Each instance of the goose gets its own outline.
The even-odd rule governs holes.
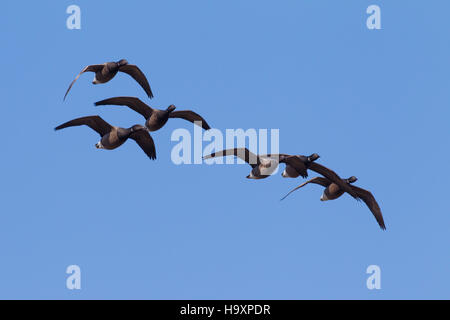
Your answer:
[[[135,125],[129,128],[122,128],[111,125],[97,115],[92,116],[87,116],[71,120],[56,127],[55,130],[59,130],[70,127],[77,126],[86,125],[101,135],[101,140],[94,146],[97,148],[111,150],[118,148],[130,138],[136,141],[136,142],[147,155],[152,160],[156,159],[156,153],[154,141],[149,133],[147,128],[141,125]]]
[[[84,68],[76,77],[72,82],[66,92],[63,100],[65,100],[69,92],[73,85],[76,81],[83,73],[88,72],[94,72],[95,76],[92,84],[100,84],[108,82],[115,77],[116,74],[120,71],[128,74],[136,80],[145,91],[150,99],[154,97],[147,79],[142,71],[135,65],[128,64],[128,60],[122,59],[117,62],[108,62],[101,64],[93,65],[89,65]]]
[[[246,177],[250,179],[261,179],[266,178],[272,174],[280,163],[286,163],[286,167],[291,167],[283,172],[283,176],[296,177],[300,175],[307,178],[307,168],[309,168],[310,164],[319,158],[319,155],[315,153],[309,156],[294,156],[283,154],[277,154],[257,155],[251,152],[246,148],[236,148],[232,149],[229,149],[213,153],[202,158],[207,159],[231,155],[236,156],[248,163],[252,168],[252,172]],[[295,168],[290,166],[286,161],[291,158],[295,158],[296,159],[288,160],[297,166]]]
[[[320,174],[329,180],[333,182],[338,185],[341,189],[350,194],[353,198],[358,199],[358,196],[354,190],[350,188],[348,184],[343,182],[343,181],[336,172],[314,161],[320,157],[316,152],[308,157],[300,155],[280,155],[280,162],[286,164],[286,167],[282,174],[283,178],[295,178],[299,176],[306,178],[308,177],[307,169],[308,169]]]
[[[167,122],[169,118],[179,118],[184,119],[202,127],[203,129],[208,130],[211,128],[201,116],[194,112],[189,110],[179,111],[173,111],[177,108],[173,105],[171,105],[165,110],[154,109],[149,106],[136,97],[115,97],[96,102],[94,106],[107,105],[112,105],[127,106],[143,116],[146,120],[145,126],[151,131],[156,131],[163,127]]]
[[[347,179],[341,180],[350,187],[354,192],[357,195],[358,199],[362,199],[370,210],[377,221],[381,229],[385,230],[386,228],[383,218],[381,210],[376,200],[370,191],[363,189],[353,185],[352,184],[357,181],[357,177],[353,176]],[[337,199],[346,192],[335,183],[326,178],[322,177],[315,177],[298,186],[292,190],[281,199],[282,200],[295,191],[310,183],[318,184],[326,188],[325,189],[320,199],[321,201],[325,201]]]
[[[308,177],[307,169],[314,171],[322,175],[332,181],[349,194],[356,199],[358,199],[358,195],[332,170],[314,161],[321,157],[316,153],[309,155],[311,156],[279,154],[256,155],[245,148],[234,148],[225,150],[208,155],[202,158],[207,159],[222,156],[233,155],[238,157],[248,163],[252,168],[252,172],[246,177],[250,179],[261,179],[266,178],[272,174],[280,163],[286,164],[286,167],[282,174],[283,177],[289,177],[294,178],[301,176],[304,178]]]

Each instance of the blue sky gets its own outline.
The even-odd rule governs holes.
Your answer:
[[[450,217],[448,206],[449,152],[448,139],[450,88],[449,1],[236,1],[170,1],[41,1],[37,2],[5,1],[0,16],[2,46],[1,109],[2,129],[0,225],[0,298],[119,299],[449,299]],[[177,127],[194,131],[188,122],[172,120],[154,135],[158,156],[157,161],[149,161],[132,141],[113,151],[95,150],[99,135],[85,127],[53,132],[54,126],[79,116],[99,114],[113,124],[127,127],[144,121],[139,115],[124,108],[94,108],[93,102],[118,95],[136,96],[155,107],[165,108],[170,104],[199,112],[214,128],[280,128],[280,152],[295,154],[320,153],[320,163],[335,169],[342,177],[358,176],[357,185],[372,191],[381,206],[388,231],[381,232],[367,207],[346,195],[339,200],[320,203],[321,188],[312,184],[280,203],[281,196],[303,181],[275,176],[259,181],[246,180],[248,165],[174,165],[169,156],[175,144],[169,137]],[[149,80],[156,98],[148,100],[143,90],[126,75],[120,75],[106,85],[91,86],[92,74],[82,75],[63,104],[62,99],[69,83],[84,66],[124,58],[140,66]],[[66,289],[66,267],[73,264],[81,266],[82,290]],[[81,7],[81,30],[66,29],[66,8],[73,3]],[[381,268],[381,290],[366,289],[366,268],[373,263]],[[380,5],[382,30],[368,30],[366,8],[372,4]]]

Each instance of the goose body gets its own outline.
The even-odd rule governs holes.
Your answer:
[[[110,132],[101,137],[101,139],[97,145],[95,145],[99,148],[103,149],[112,150],[117,148],[121,146],[129,137],[131,133],[131,130],[113,126]]]
[[[277,168],[279,163],[276,159],[272,158],[266,158],[260,155],[259,160],[259,164],[255,166],[253,166],[251,171],[249,175],[246,177],[249,179],[261,179],[266,178],[270,176],[274,173]]]
[[[96,71],[94,71],[95,76],[92,82],[94,84],[102,84],[108,82],[114,78],[119,71],[120,65],[119,63],[109,62],[102,65],[101,69],[99,68],[98,67]]]
[[[169,110],[156,110],[154,109],[151,115],[146,121],[145,125],[149,130],[150,131],[156,131],[162,128],[167,122],[169,120],[170,112]]]
[[[322,195],[320,199],[322,201],[334,200],[338,198],[344,194],[345,192],[335,183],[331,183],[331,184],[327,186],[324,190]]]
[[[282,176],[286,178],[296,178],[300,176],[304,178],[308,177],[307,169],[309,169],[312,163],[320,157],[318,154],[315,153],[309,156],[299,155],[280,155],[280,162],[286,164],[285,170],[283,171]]]

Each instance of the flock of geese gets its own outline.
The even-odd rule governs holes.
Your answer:
[[[204,159],[233,155],[247,162],[253,168],[247,178],[252,179],[261,179],[269,177],[281,163],[285,164],[285,169],[281,175],[286,178],[308,177],[308,169],[321,175],[313,178],[301,184],[289,192],[282,200],[295,191],[311,183],[320,185],[325,188],[320,200],[324,201],[336,199],[347,193],[355,199],[364,201],[374,216],[381,229],[386,229],[380,207],[371,192],[353,185],[358,179],[353,176],[347,179],[343,179],[332,170],[316,162],[319,157],[316,153],[309,156],[280,154],[257,155],[251,152],[246,148],[235,148],[213,153],[204,157]],[[136,124],[128,128],[117,127],[110,124],[97,115],[83,117],[71,120],[56,127],[55,130],[76,126],[86,125],[100,135],[100,141],[96,144],[96,148],[111,150],[119,147],[129,139],[134,140],[152,161],[156,158],[156,150],[154,141],[149,132],[157,131],[163,127],[170,118],[178,118],[186,120],[200,126],[205,130],[209,130],[210,126],[200,115],[191,110],[175,111],[176,107],[172,104],[164,110],[154,109],[135,97],[115,97],[96,102],[95,106],[111,105],[126,106],[143,116],[146,120],[145,125]],[[120,72],[127,73],[143,88],[149,98],[153,98],[152,90],[144,73],[135,65],[129,64],[127,60],[123,59],[117,62],[109,62],[85,67],[71,83],[64,97],[64,101],[76,80],[85,72],[95,72],[93,84],[100,84],[109,82]]]

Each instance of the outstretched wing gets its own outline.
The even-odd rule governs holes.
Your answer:
[[[75,119],[72,120],[60,125],[54,129],[58,130],[69,127],[85,125],[89,126],[90,128],[94,130],[98,133],[103,137],[104,135],[108,133],[112,130],[112,126],[100,117],[101,116],[95,115],[97,116],[88,116]]]
[[[385,230],[386,228],[382,214],[381,210],[377,202],[371,192],[367,190],[351,185],[351,188],[354,190],[358,197],[362,199],[371,211],[378,223],[381,228],[381,229]]]
[[[127,106],[131,109],[140,114],[146,119],[148,119],[151,115],[153,111],[153,109],[139,99],[135,97],[113,97],[115,98],[111,98],[96,102],[94,106],[105,105],[114,105]]]
[[[261,154],[260,157],[263,158],[267,158],[271,159],[276,160],[279,162],[283,162],[286,157],[290,157],[290,155],[284,154]]]
[[[318,173],[325,177],[329,180],[337,184],[341,189],[350,194],[353,198],[358,199],[359,199],[358,196],[354,190],[345,182],[332,170],[316,162],[312,162],[309,166],[309,169]]]
[[[210,129],[210,127],[204,118],[203,118],[198,114],[194,112],[189,110],[184,110],[186,111],[175,111],[170,113],[169,118],[180,118],[191,122],[195,124],[200,125],[203,129],[208,130]]]
[[[156,158],[156,150],[153,138],[151,136],[148,132],[144,130],[139,130],[141,131],[136,131],[131,134],[130,138],[136,141],[136,142],[147,155],[150,159],[155,160]]]
[[[243,160],[247,163],[254,167],[258,165],[259,165],[260,161],[259,157],[255,154],[251,152],[246,148],[235,148],[233,149],[228,149],[210,154],[211,155],[204,156],[203,159],[208,159],[216,157],[220,157],[232,155],[236,156]]]
[[[297,190],[310,183],[313,183],[321,185],[325,187],[328,187],[331,183],[328,179],[321,177],[315,177],[305,182],[293,189],[282,198],[281,200],[283,200],[293,192]]]
[[[147,94],[149,98],[153,98],[153,94],[150,87],[149,83],[146,77],[142,71],[135,65],[131,65],[127,64],[122,66],[119,69],[120,72],[123,72],[129,74],[133,79],[137,81]]]
[[[76,81],[81,75],[82,74],[86,72],[96,72],[102,70],[102,68],[105,66],[102,64],[98,65],[90,65],[84,68],[76,77],[71,83],[69,87],[66,92],[63,100],[65,100],[65,99],[73,85]]]

